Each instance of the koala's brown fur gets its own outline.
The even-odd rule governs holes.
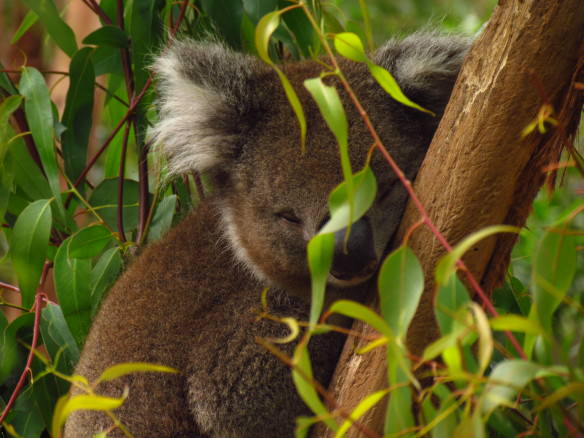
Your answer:
[[[120,362],[141,361],[162,364],[179,369],[181,374],[139,373],[99,385],[99,393],[120,397],[125,385],[130,389],[127,401],[115,413],[136,437],[292,437],[295,417],[309,413],[294,390],[288,368],[254,341],[256,337],[282,337],[288,329],[273,322],[255,319],[263,287],[270,286],[269,301],[271,313],[307,320],[310,282],[306,259],[306,244],[327,219],[327,195],[342,179],[337,144],[303,85],[305,79],[318,76],[323,66],[311,60],[283,66],[302,102],[308,123],[306,154],[301,154],[296,120],[275,73],[256,59],[229,50],[217,43],[175,42],[154,64],[159,86],[160,119],[154,134],[169,158],[169,169],[175,173],[198,171],[211,175],[216,193],[162,239],[148,247],[110,291],[93,324],[76,372],[93,381],[107,367]],[[388,43],[371,55],[375,62],[389,69],[411,99],[437,113],[436,118],[394,102],[372,79],[363,64],[340,60],[342,69],[364,105],[385,145],[408,177],[413,179],[448,99],[468,43],[467,39],[426,34]],[[400,219],[406,199],[403,187],[377,152],[371,162],[379,185],[377,202],[351,233],[348,256],[338,244],[326,296],[361,299],[369,286],[371,261],[378,262]],[[324,385],[328,382],[344,339],[335,333],[313,337],[310,347],[315,375]],[[355,170],[362,167],[373,140],[337,82],[331,80],[342,95],[350,126],[350,157]],[[101,412],[81,411],[72,415],[65,428],[66,438],[84,438],[111,427],[111,419]],[[118,429],[107,436],[123,436]],[[293,346],[283,347],[289,355]]]

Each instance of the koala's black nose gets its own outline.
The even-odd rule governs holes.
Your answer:
[[[335,234],[335,243],[333,263],[331,273],[336,279],[347,281],[363,280],[371,276],[377,267],[377,259],[374,248],[373,231],[368,218],[364,217],[352,225],[349,238],[345,249],[344,238],[345,240],[346,229],[339,230]]]

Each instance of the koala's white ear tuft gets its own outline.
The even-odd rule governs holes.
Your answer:
[[[435,32],[425,32],[411,35],[402,40],[389,40],[373,54],[373,60],[380,65],[387,69],[393,74],[400,86],[408,96],[418,103],[428,105],[434,112],[441,112],[447,102],[465,56],[472,42],[472,38],[452,35],[441,35]]]
[[[152,67],[157,79],[159,119],[153,129],[154,142],[167,158],[170,174],[177,174],[195,171],[203,172],[225,164],[235,155],[248,128],[249,114],[257,110],[260,103],[253,89],[253,77],[267,69],[260,61],[250,56],[235,52],[219,42],[173,41],[170,47],[157,57]]]

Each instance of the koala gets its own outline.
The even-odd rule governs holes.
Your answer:
[[[166,156],[171,174],[197,172],[206,173],[214,185],[213,193],[162,239],[148,246],[110,290],[93,323],[75,372],[93,381],[106,368],[118,363],[139,361],[167,365],[180,373],[134,373],[96,387],[99,394],[117,397],[129,390],[125,404],[113,412],[135,437],[212,438],[293,437],[296,416],[311,414],[296,393],[288,367],[257,343],[255,339],[287,336],[287,326],[257,317],[262,290],[267,287],[270,314],[308,320],[310,279],[305,246],[329,217],[327,202],[329,192],[343,180],[337,144],[302,81],[319,76],[323,65],[310,59],[281,66],[298,94],[308,121],[306,151],[301,154],[297,121],[275,72],[256,58],[231,50],[218,42],[175,41],[156,58],[153,67],[157,81],[159,121],[154,128],[154,139]],[[370,55],[373,61],[389,70],[409,98],[435,113],[436,117],[404,106],[390,97],[370,76],[365,65],[339,58],[340,66],[367,111],[382,141],[407,177],[413,180],[445,107],[470,40],[463,37],[415,34],[401,41],[391,40]],[[378,196],[369,212],[354,224],[345,249],[343,231],[337,232],[333,263],[327,286],[327,302],[340,297],[362,301],[370,288],[377,267],[400,220],[408,196],[380,153],[373,151],[370,163],[378,181]],[[334,77],[326,79],[339,90],[349,122],[350,160],[355,170],[364,166],[373,140],[340,84]],[[314,336],[309,346],[315,378],[326,386],[333,371],[344,340],[338,332]],[[77,411],[66,421],[66,438],[85,438],[109,429],[109,437],[125,436],[105,413],[93,411]],[[285,354],[292,354],[294,343],[281,346]]]

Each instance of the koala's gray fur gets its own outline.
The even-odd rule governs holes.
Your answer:
[[[319,75],[322,67],[312,60],[282,66],[302,101],[308,123],[307,152],[301,155],[297,122],[275,73],[255,58],[234,52],[217,43],[187,41],[176,41],[153,64],[158,81],[160,120],[155,129],[155,139],[167,155],[171,173],[198,171],[211,175],[216,193],[161,240],[149,246],[110,291],[94,322],[76,371],[92,381],[107,367],[120,362],[143,361],[167,365],[180,370],[181,374],[139,373],[99,385],[99,393],[119,397],[127,385],[130,397],[115,413],[136,437],[292,437],[295,416],[309,414],[294,389],[288,368],[254,341],[256,337],[283,337],[288,329],[274,322],[255,319],[263,287],[270,286],[269,303],[272,313],[307,320],[310,280],[306,260],[306,244],[327,219],[327,195],[342,179],[336,142],[301,82]],[[446,104],[469,42],[466,38],[420,34],[398,41],[390,41],[371,55],[375,62],[391,70],[408,97],[439,115],[435,118],[397,103],[376,84],[363,65],[339,59],[344,72],[367,111],[385,145],[408,177],[413,179]],[[379,183],[378,199],[350,239],[348,256],[337,248],[326,296],[361,299],[369,286],[370,264],[352,270],[364,253],[377,263],[398,223],[406,200],[405,191],[378,152],[370,161]],[[327,385],[344,339],[335,333],[314,337],[310,347],[315,377]],[[341,94],[350,124],[350,157],[355,170],[362,167],[373,140],[338,83],[331,79]],[[64,428],[66,438],[84,438],[111,427],[111,419],[102,413],[86,411],[73,414]],[[283,349],[290,355],[294,346],[286,345]],[[123,436],[118,429],[107,436]]]

